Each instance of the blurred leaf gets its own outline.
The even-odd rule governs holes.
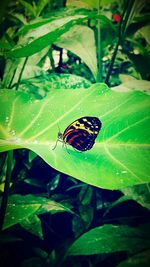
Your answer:
[[[75,239],[76,238],[80,236],[85,230],[85,226],[82,220],[79,216],[74,216],[72,220],[72,230],[74,234]]]
[[[37,154],[32,151],[29,151],[29,162],[33,162],[31,161],[34,160],[37,156]]]
[[[8,6],[11,1],[12,0],[6,0],[1,2],[0,15],[0,24],[3,20],[3,18],[7,10]]]
[[[47,14],[45,12],[45,17],[39,17],[32,20],[26,25],[20,28],[16,34],[18,36],[23,35],[29,32],[29,31],[33,33],[34,31],[33,32],[29,30],[37,30],[39,33],[39,36],[41,36],[42,32],[45,27],[40,28],[40,26],[44,26],[45,24],[46,28],[47,28],[47,24],[51,23],[51,27],[48,28],[52,30],[56,29],[61,26],[65,23],[69,21],[71,20],[69,19],[78,18],[80,14],[81,18],[82,17],[92,16],[93,17],[97,14],[94,12],[89,11],[82,8],[70,8],[68,9],[59,9],[58,11],[52,10],[54,11]],[[38,35],[37,36],[38,38]],[[40,33],[41,32],[41,34]]]
[[[45,25],[46,27],[47,29],[47,25],[45,24],[47,24],[53,21],[55,19],[52,17],[50,18],[41,18],[35,19],[30,21],[30,23],[26,23],[28,24],[22,26],[18,31],[16,34],[16,36],[26,36],[27,33],[30,32],[28,33],[32,35],[35,32],[31,30],[37,30],[35,29],[39,30],[41,28],[39,27]],[[41,36],[41,35],[42,34],[38,35]]]
[[[9,40],[4,37],[0,40],[0,47],[1,49],[10,50],[12,47],[11,43],[7,41]]]
[[[84,78],[76,75],[70,74],[58,74],[60,75],[50,74],[48,78],[46,75],[47,80],[50,82],[48,86],[52,89],[74,89],[89,88],[91,86],[91,82]],[[43,84],[43,81],[42,82]]]
[[[82,3],[87,4],[86,6],[90,6],[95,8],[96,7],[97,9],[98,4],[98,0],[91,0],[93,1],[89,0],[81,0],[83,1],[79,0],[73,1],[69,0],[68,2],[67,0],[67,4],[69,4],[75,6],[79,6],[80,4],[80,7]]]
[[[150,259],[150,250],[145,250],[147,251],[144,251],[132,256],[133,257],[130,257],[126,260],[121,262],[121,263],[116,266],[117,267],[149,267]]]
[[[14,76],[16,70],[18,66],[20,61],[18,60],[20,59],[13,59],[15,60],[8,59],[7,58],[4,72],[3,79],[3,87],[5,88],[9,87],[11,81],[13,76]]]
[[[52,74],[47,74],[43,72],[41,76],[29,79],[23,80],[19,87],[19,90],[26,92],[30,94],[34,94],[34,96],[38,99],[40,99],[46,96],[47,92],[51,91],[51,89],[61,90],[64,89],[75,89],[88,88],[91,86],[91,82],[86,79],[76,75],[70,74],[62,74],[58,75]]]
[[[118,35],[118,34],[115,28],[109,23],[107,24],[100,24],[101,28],[101,46],[103,51],[105,51],[106,48],[111,45],[115,45],[117,41]]]
[[[0,184],[0,191],[3,192],[4,192],[4,188],[5,184],[4,182]],[[12,184],[11,182],[10,185],[10,189],[12,185]]]
[[[143,79],[147,79],[149,77],[150,73],[150,55],[146,54],[148,55],[139,55],[141,54],[136,55],[131,53],[129,53],[127,54],[129,58],[133,63],[136,69],[140,74],[142,78]]]
[[[129,25],[126,31],[126,36],[133,36],[133,34],[134,34],[140,29],[144,26],[150,23],[149,19],[149,15],[144,14],[146,15],[135,18],[133,23],[129,24]]]
[[[145,80],[139,80],[132,78],[134,79],[130,78],[132,79],[129,79],[129,81],[126,81],[119,85],[111,88],[112,90],[120,92],[139,91],[140,91],[147,94],[148,95],[150,95],[150,82]],[[126,77],[127,79],[127,74]],[[125,78],[124,79],[125,81]]]
[[[34,16],[36,16],[36,11],[34,7],[35,6],[33,6],[28,2],[23,0],[19,0],[19,1],[25,9],[26,11],[30,13]]]
[[[90,255],[104,253],[110,253],[120,251],[127,251],[131,253],[135,253],[144,249],[150,247],[150,237],[148,232],[147,232],[149,225],[146,225],[146,229],[138,227],[134,228],[126,226],[103,225],[105,226],[95,228],[87,232],[77,239],[72,245],[69,249],[68,254],[69,255]]]
[[[140,32],[145,39],[148,44],[150,45],[150,25],[148,25],[146,26],[141,28],[140,31]],[[150,24],[150,21],[149,22]]]
[[[79,194],[79,199],[83,206],[84,205],[89,205],[91,201],[93,195],[93,191],[91,186],[85,184],[85,186],[83,186],[82,185],[81,190]]]
[[[47,187],[48,186],[49,191],[53,191],[54,190],[58,187],[60,179],[61,179],[60,173],[58,173],[55,177],[51,179],[52,180],[48,183]]]
[[[36,213],[40,206],[40,204],[38,203],[31,204],[21,200],[26,198],[20,195],[14,195],[9,197],[9,202],[7,206],[7,210],[6,212],[4,224],[3,229],[6,229],[18,223],[20,223],[28,217]],[[18,201],[19,199],[19,203]],[[27,198],[28,200],[28,197]]]
[[[67,5],[77,6],[90,7],[98,9],[99,0],[68,0],[67,3]],[[112,3],[114,3],[114,2],[114,0],[100,0],[100,6],[104,6],[109,5]],[[118,0],[115,1],[116,2],[118,2]]]
[[[37,76],[39,76],[43,74],[43,71],[41,67],[33,65],[28,65],[30,64],[26,65],[22,76],[22,80],[26,80],[27,78],[27,80],[33,78]],[[18,80],[20,72],[21,72],[22,67],[23,63],[22,65],[23,61],[21,64],[19,64],[13,80],[13,84],[16,84]]]
[[[22,80],[28,80],[35,77],[42,75],[44,71],[43,70],[41,67],[37,66],[37,65],[40,61],[47,53],[49,49],[49,47],[46,47],[46,48],[39,52],[35,54],[28,58],[28,60],[23,72],[22,76]],[[19,75],[23,66],[25,58],[21,58],[17,67],[13,80],[13,84],[14,84],[18,81]]]
[[[14,236],[9,233],[10,234],[8,234],[4,232],[3,231],[0,235],[0,244],[4,244],[12,242],[21,241],[23,241],[23,239],[17,236]]]
[[[37,5],[37,9],[36,16],[39,16],[45,7],[49,2],[49,0],[39,0]]]
[[[126,29],[128,28],[131,23],[132,23],[135,18],[139,16],[142,11],[142,10],[146,4],[147,0],[143,0],[139,1],[138,0],[134,0],[134,1],[129,2],[128,9],[128,11],[130,7],[130,13],[125,17],[127,18],[126,25],[125,24]],[[125,8],[127,3],[125,0],[124,3]]]
[[[24,69],[22,77],[22,81],[31,79],[32,78],[42,75],[44,72],[42,68],[38,66],[37,65],[42,58],[46,55],[49,49],[49,47],[46,47],[46,48],[39,52],[35,54],[28,58],[27,63]],[[4,87],[8,87],[10,83],[11,79],[12,81],[12,82],[11,86],[17,83],[19,76],[25,60],[26,59],[22,58],[20,59],[7,59],[5,69],[2,83]],[[13,81],[12,79],[13,77]]]
[[[54,21],[52,25],[52,22],[39,27],[34,31],[33,31],[23,38],[22,43],[22,45],[20,41],[19,45],[23,47],[19,48],[15,48],[10,51],[5,53],[6,56],[15,58],[26,57],[30,56],[40,51],[46,47],[49,46],[58,40],[58,39],[61,35],[67,31],[75,24],[80,23],[84,20],[88,18],[87,17],[83,15],[77,15],[73,17],[68,17]],[[26,38],[26,43],[24,39],[24,38]]]
[[[121,196],[120,198],[113,202],[109,204],[109,206],[103,214],[103,218],[104,217],[109,213],[111,209],[117,205],[126,201],[130,200],[130,197],[126,196]]]
[[[85,229],[88,229],[90,226],[93,220],[94,210],[92,206],[90,205],[80,205],[79,208],[80,217],[81,217],[84,223],[85,227]]]
[[[121,81],[121,85],[126,82],[129,82],[132,81],[130,82],[135,81],[138,80],[134,77],[130,75],[124,74],[119,74],[119,78]]]
[[[127,197],[134,200],[144,207],[148,209],[150,209],[150,191],[149,184],[141,184],[143,185],[138,185],[130,187],[125,188],[121,190],[125,195]]]
[[[97,75],[97,60],[95,43],[94,32],[89,27],[85,26],[75,25],[66,33],[62,35],[56,43],[56,45],[67,50],[69,50],[76,55],[80,57],[89,68],[91,71],[96,81]],[[88,43],[87,41],[88,39]]]
[[[45,204],[42,205],[38,211],[38,214],[41,214],[51,212],[49,213],[54,214],[58,212],[65,212],[74,213],[66,206],[64,206],[64,205],[51,200],[45,201]]]
[[[7,90],[1,90],[0,106],[2,111],[0,116],[1,128],[0,136],[1,140],[0,147],[1,151],[5,151],[18,148],[27,148],[35,152],[54,168],[87,183],[100,187],[110,189],[117,189],[138,184],[149,182],[150,165],[149,164],[149,140],[150,136],[149,119],[149,112],[150,98],[145,94],[138,92],[119,93],[108,89],[105,84],[95,84],[90,89],[66,90],[51,90],[49,94],[42,100],[37,100],[25,93]],[[55,150],[53,150],[56,143],[59,128],[63,131],[73,121],[83,116],[94,116],[99,117],[103,125],[99,135],[94,146],[91,150],[81,153],[68,146],[69,154],[59,141]]]
[[[30,227],[29,225],[31,221],[31,230],[32,228],[32,224],[35,223],[35,217],[34,219],[35,214],[40,214],[48,212],[54,213],[59,212],[65,212],[63,211],[71,212],[71,210],[63,205],[56,202],[43,197],[38,197],[34,195],[24,195],[26,196],[18,195],[11,195],[9,198],[4,224],[3,230],[4,229],[8,228],[18,223],[22,223],[25,222],[26,227]],[[37,224],[38,222],[38,228],[39,230],[39,221],[37,222],[37,218],[36,221]]]
[[[24,182],[25,183],[30,185],[36,187],[43,189],[46,189],[46,187],[44,183],[42,183],[44,182],[38,179],[32,179],[34,178],[30,179],[32,178],[28,179],[25,179]]]
[[[24,24],[26,25],[27,23],[27,18],[22,14],[17,13],[13,12],[12,14],[11,12],[11,16],[14,18],[18,18],[16,19],[18,20]]]
[[[34,215],[30,215],[32,216],[28,216],[27,218],[23,218],[25,219],[20,222],[21,226],[27,230],[29,232],[37,236],[41,239],[43,239],[42,227],[40,219],[39,220],[38,216]]]
[[[22,267],[31,267],[35,266],[38,267],[42,267],[43,263],[42,259],[39,257],[30,257],[32,258],[25,259],[22,261],[21,266]]]

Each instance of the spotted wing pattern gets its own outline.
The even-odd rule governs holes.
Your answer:
[[[102,126],[102,124],[99,118],[95,117],[85,116],[87,117],[82,117],[78,119],[73,122],[67,127],[62,135],[63,142],[68,144],[80,151],[83,151],[90,150],[93,146],[95,142],[95,140]]]

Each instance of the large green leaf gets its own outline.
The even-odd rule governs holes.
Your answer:
[[[84,234],[75,241],[70,248],[68,252],[69,255],[90,255],[104,253],[110,253],[120,251],[129,251],[130,253],[134,253],[140,251],[145,248],[149,248],[150,244],[150,240],[148,234],[148,226],[150,225],[145,225],[145,228],[140,227],[134,228],[126,226],[103,225],[105,226],[95,228],[91,230]]]
[[[60,171],[93,185],[104,188],[113,189],[117,189],[138,184],[149,182],[150,164],[149,165],[150,156],[149,152],[150,132],[150,117],[149,113],[150,97],[143,93],[139,92],[134,92],[120,93],[109,90],[105,84],[94,84],[90,89],[66,90],[50,90],[50,93],[42,100],[36,100],[27,94],[20,92],[5,90],[1,90],[0,95],[0,104],[1,108],[0,121],[1,125],[0,132],[0,136],[1,140],[0,145],[1,151],[4,151],[17,148],[27,148],[32,150],[44,159],[50,165]],[[91,150],[81,153],[75,150],[70,146],[66,149],[59,141],[54,151],[53,149],[56,143],[59,128],[63,132],[70,123],[83,116],[98,116],[102,122],[102,128],[94,146]]]

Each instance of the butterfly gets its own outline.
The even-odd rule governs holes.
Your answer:
[[[57,145],[57,142],[60,141],[64,143],[64,144],[68,144],[77,150],[83,152],[91,149],[93,146],[97,137],[102,126],[102,122],[98,119],[100,118],[89,116],[84,116],[86,117],[82,117],[74,121],[65,129],[63,133],[59,132],[58,134],[58,138],[55,147],[53,148],[54,150]]]

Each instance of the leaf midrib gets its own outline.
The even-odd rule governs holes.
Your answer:
[[[9,139],[1,139],[0,137],[0,143],[3,144],[7,143],[8,144],[20,145],[19,144],[22,146],[23,145],[27,146],[32,145],[36,146],[41,145],[47,146],[48,145],[52,145],[57,142],[55,141],[57,140],[49,141],[47,140],[42,142],[42,141],[35,140],[38,142],[36,144],[34,139],[34,141],[28,141],[28,139],[22,140],[17,141],[15,138]],[[110,148],[113,147],[111,148],[128,147],[135,148],[135,149],[139,147],[140,148],[146,149],[150,149],[150,144],[145,144],[123,143],[116,143],[100,142],[96,142],[95,146],[97,147],[101,147],[106,146]]]

